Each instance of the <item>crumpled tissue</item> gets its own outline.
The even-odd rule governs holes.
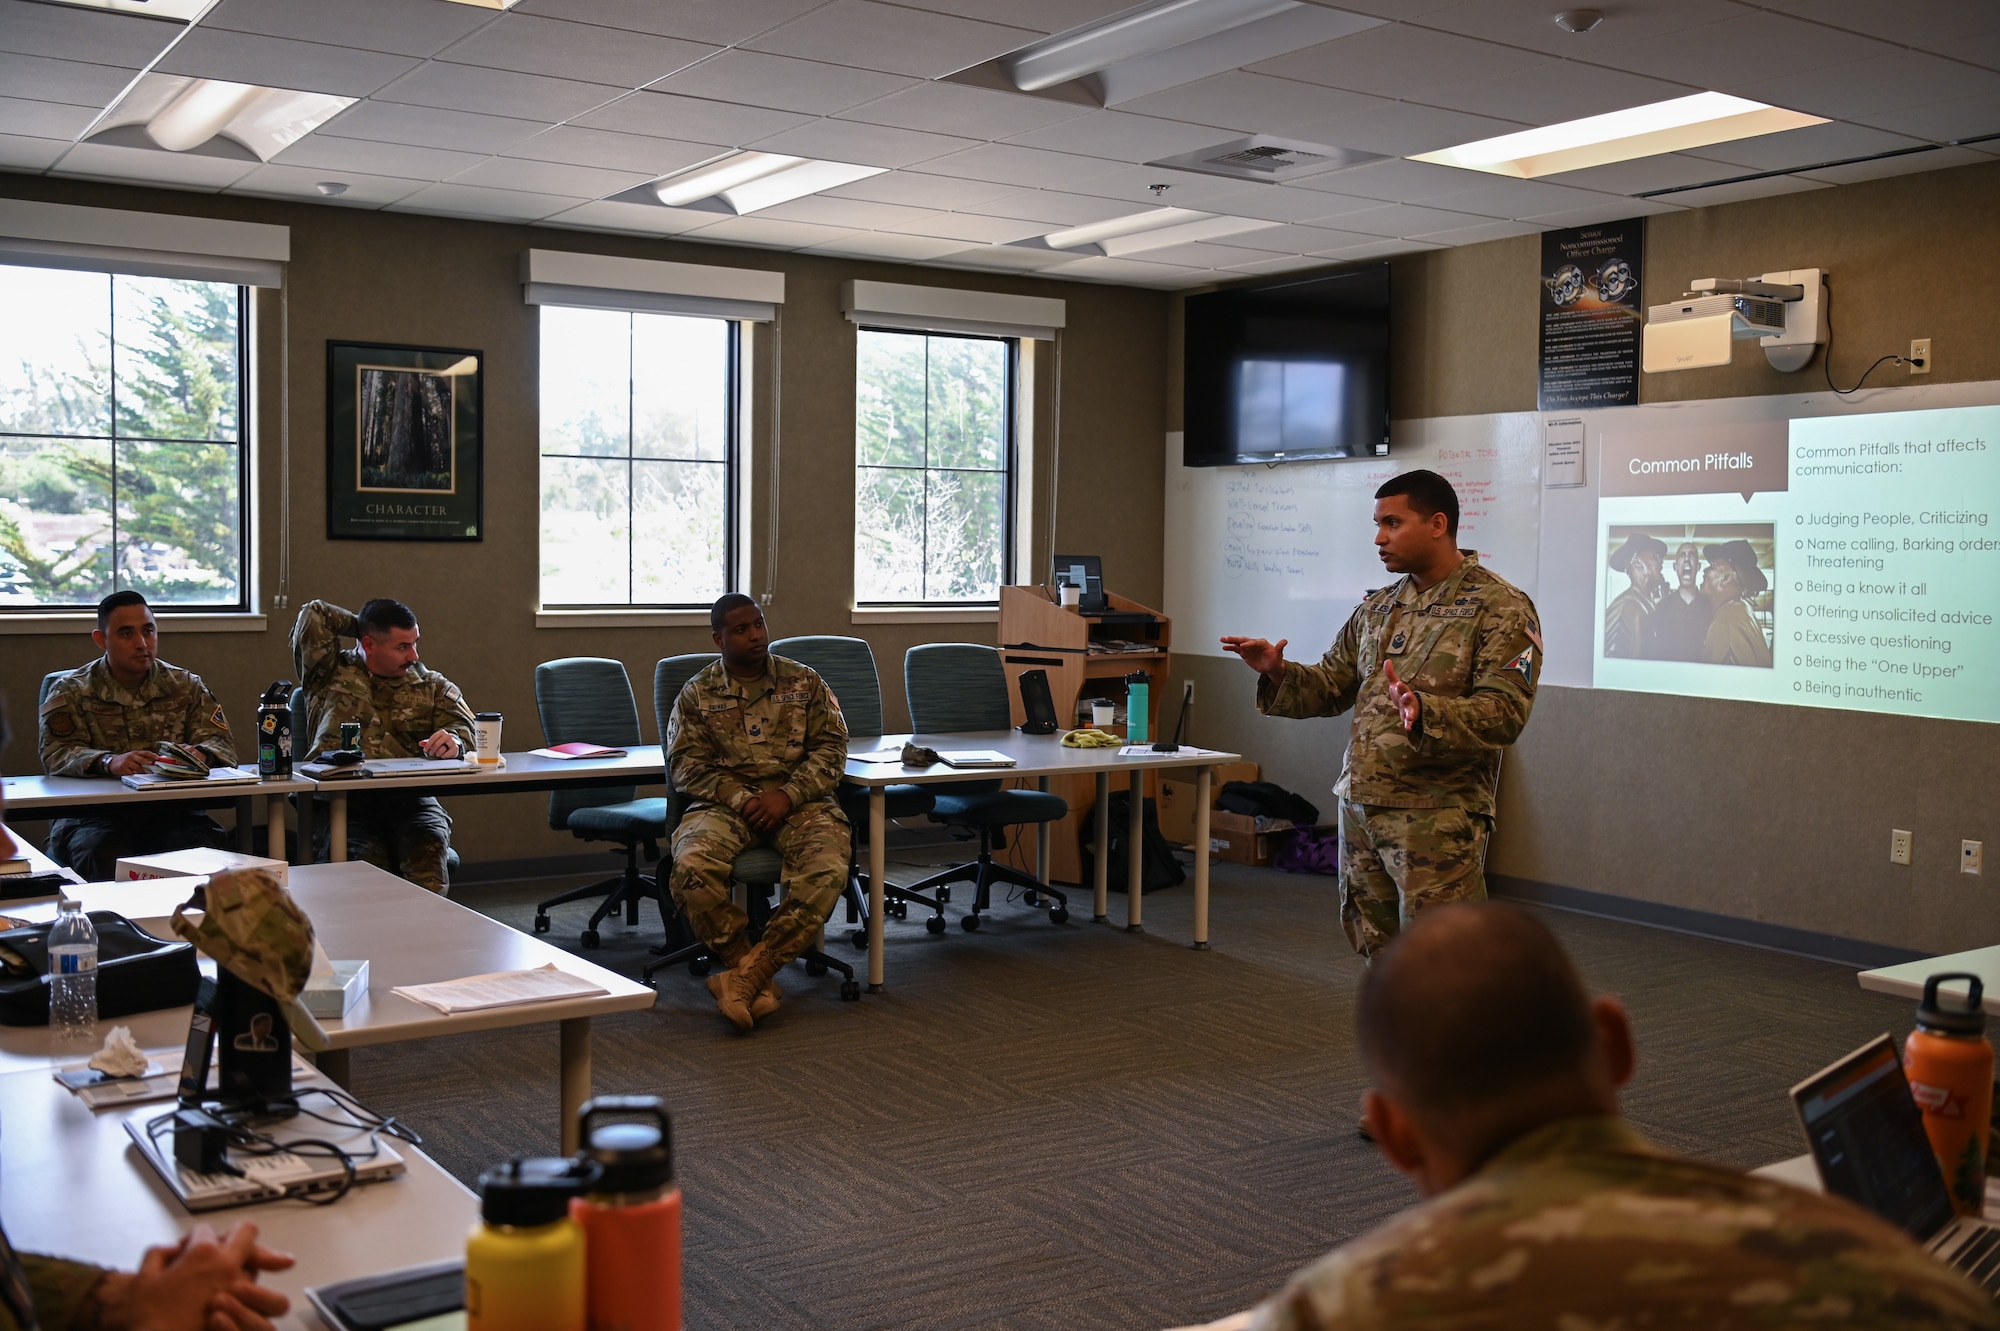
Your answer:
[[[128,1027],[119,1025],[111,1028],[103,1047],[93,1055],[88,1064],[90,1068],[114,1077],[139,1077],[145,1074],[150,1061],[136,1043]]]

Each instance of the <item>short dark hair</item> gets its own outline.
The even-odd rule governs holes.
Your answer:
[[[150,609],[149,603],[143,595],[136,590],[126,589],[111,593],[100,600],[96,610],[96,625],[99,632],[107,628],[111,615],[118,609],[135,605]]]
[[[419,626],[414,612],[404,604],[390,598],[376,598],[365,602],[355,616],[360,633],[379,638],[391,629],[415,630]]]
[[[1445,477],[1426,469],[1415,469],[1392,478],[1376,490],[1374,497],[1380,499],[1397,496],[1406,497],[1412,509],[1426,520],[1442,511],[1447,516],[1447,534],[1456,537],[1459,518],[1459,501],[1454,489]]]
[[[1356,1020],[1358,1044],[1371,1073],[1391,1095],[1419,1113],[1464,1114],[1506,1105],[1516,1097],[1584,1076],[1596,1049],[1596,1028],[1587,989],[1557,939],[1541,920],[1511,904],[1484,902],[1439,907],[1415,917],[1395,940],[1373,957],[1360,987]]]
[[[713,604],[710,611],[711,630],[719,634],[724,628],[728,615],[738,608],[757,605],[753,598],[740,592],[731,592],[719,597]]]

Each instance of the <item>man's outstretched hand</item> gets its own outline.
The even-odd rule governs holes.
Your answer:
[[[1401,679],[1396,670],[1392,660],[1383,664],[1390,697],[1397,709],[1405,732],[1412,731],[1419,720],[1421,709],[1421,701],[1418,694]]]
[[[1275,645],[1264,639],[1235,636],[1222,636],[1220,641],[1225,650],[1237,655],[1254,670],[1271,678],[1274,684],[1282,681],[1286,665],[1283,653],[1289,639],[1281,639]]]

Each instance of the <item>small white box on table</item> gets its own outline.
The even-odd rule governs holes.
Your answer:
[[[113,875],[117,881],[135,881],[174,877],[207,876],[233,870],[256,868],[269,870],[283,886],[287,881],[287,863],[283,861],[206,847],[119,858]]]

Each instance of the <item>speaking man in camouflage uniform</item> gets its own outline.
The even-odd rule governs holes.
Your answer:
[[[1257,704],[1264,714],[1291,717],[1332,716],[1353,708],[1349,743],[1334,793],[1340,797],[1340,877],[1342,926],[1354,950],[1370,958],[1417,912],[1432,905],[1485,897],[1483,864],[1492,824],[1501,753],[1524,729],[1533,702],[1541,645],[1536,609],[1528,597],[1457,548],[1458,501],[1449,481],[1425,469],[1394,477],[1375,492],[1376,547],[1387,571],[1405,576],[1365,597],[1319,664],[1285,661],[1286,642],[1225,636],[1220,643],[1260,673]]]
[[[400,602],[379,598],[365,603],[357,614],[318,599],[304,606],[291,636],[296,668],[307,695],[307,741],[294,740],[295,750],[310,758],[338,748],[341,723],[359,722],[361,751],[367,758],[459,758],[472,747],[474,718],[455,684],[419,663],[420,628],[412,611]],[[441,895],[448,890],[446,864],[452,822],[435,799],[404,792],[350,794],[347,834],[348,855],[386,869]],[[327,819],[321,818],[316,831],[316,852],[323,855],[330,845]],[[355,647],[342,649],[341,639],[354,639]]]
[[[848,734],[837,701],[825,682],[807,666],[768,654],[768,629],[760,607],[748,596],[733,592],[717,600],[711,610],[712,635],[722,657],[686,683],[675,703],[665,743],[674,787],[690,805],[673,832],[670,889],[697,934],[724,969],[707,980],[721,1014],[745,1032],[779,1005],[775,972],[809,948],[844,886],[850,861],[850,830],[834,796],[845,762]],[[748,918],[730,897],[730,865],[737,855],[764,841],[783,855],[785,896],[754,943],[747,934]]]
[[[1629,1019],[1615,998],[1591,998],[1552,932],[1530,913],[1498,902],[1440,908],[1416,919],[1363,976],[1356,1016],[1358,1042],[1371,1082],[1362,1106],[1383,1153],[1429,1200],[1305,1268],[1248,1319],[1253,1331],[1344,1331],[1388,1327],[1605,1329],[1841,1326],[1866,1330],[2000,1328],[2000,1316],[1986,1295],[1892,1226],[1844,1201],[1672,1155],[1648,1144],[1618,1117],[1618,1092],[1636,1062]]]
[[[53,776],[118,778],[147,770],[158,756],[154,746],[171,742],[197,749],[212,766],[234,766],[237,757],[222,707],[198,675],[158,659],[158,627],[148,604],[138,591],[113,592],[99,603],[93,639],[104,655],[59,679],[39,708],[39,747],[44,771]],[[111,880],[119,857],[224,844],[222,829],[206,814],[183,805],[125,806],[101,814],[55,820],[50,831],[47,853],[91,881]]]

